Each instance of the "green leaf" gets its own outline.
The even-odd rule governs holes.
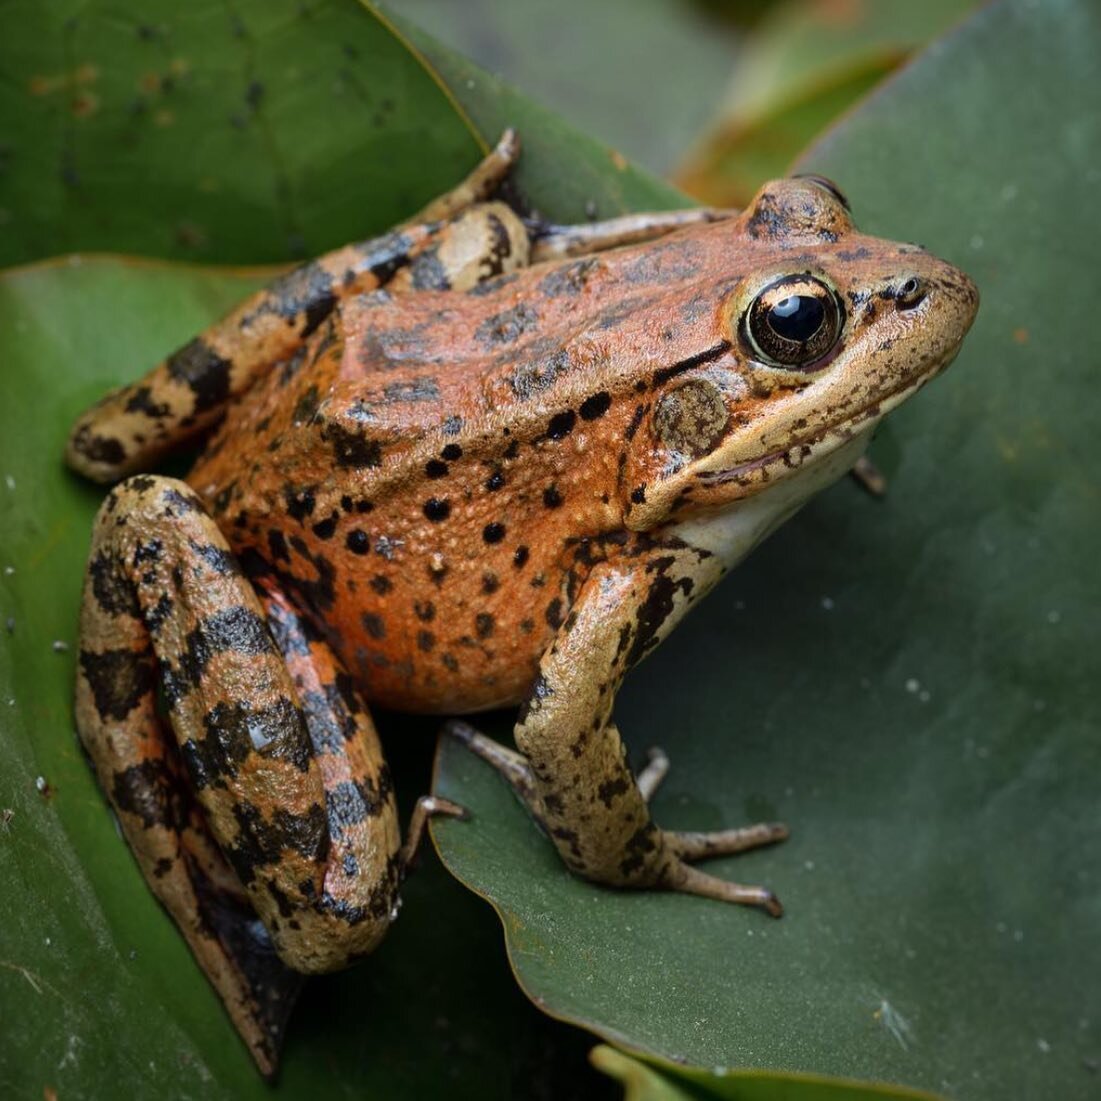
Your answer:
[[[264,262],[314,254],[391,226],[453,183],[479,159],[479,144],[436,80],[385,26],[352,1],[191,0],[187,4],[54,0],[8,0],[2,7],[5,23],[0,115],[4,122],[0,186],[0,265],[76,250],[104,250],[219,262]]]
[[[705,1101],[712,1098],[728,1101],[935,1101],[932,1095],[891,1087],[883,1087],[806,1075],[720,1070],[710,1072],[681,1067],[651,1058],[643,1061],[607,1045],[600,1045],[591,1052],[590,1061],[600,1070],[619,1081],[624,1086],[624,1101]]]
[[[388,18],[450,90],[484,140],[493,140],[508,126],[516,128],[521,135],[525,151],[514,177],[521,196],[545,215],[564,223],[585,221],[591,217],[607,217],[629,210],[671,208],[689,205],[689,200],[680,192],[635,167],[619,153],[582,134],[553,113],[526,99],[503,81],[487,73],[403,19],[389,13]]]
[[[892,481],[884,502],[842,483],[819,498],[734,574],[624,688],[617,716],[637,759],[652,742],[669,750],[674,769],[654,802],[658,822],[677,828],[706,829],[762,818],[786,818],[795,832],[786,845],[715,864],[720,875],[773,886],[788,907],[783,921],[693,898],[611,892],[573,880],[496,775],[453,744],[441,749],[437,789],[471,806],[475,821],[435,826],[445,863],[500,911],[515,973],[539,1005],[618,1044],[698,1065],[796,1070],[900,1082],[967,1099],[1090,1096],[1100,1055],[1101,822],[1096,811],[1101,764],[1101,697],[1096,686],[1101,578],[1096,565],[1101,467],[1096,446],[1096,194],[1101,175],[1101,14],[1089,0],[994,3],[914,62],[833,132],[800,166],[838,179],[866,230],[922,243],[975,276],[985,301],[956,366],[893,417],[872,451]]]
[[[537,102],[551,108],[587,132],[610,142],[626,156],[655,172],[668,172],[708,120],[727,83],[738,35],[687,0],[555,0],[555,4],[539,0],[461,0],[389,0],[388,6],[488,70],[505,78]]]

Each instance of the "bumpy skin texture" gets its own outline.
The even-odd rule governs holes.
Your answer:
[[[541,822],[571,870],[605,884],[682,890],[780,911],[772,893],[704,875],[689,862],[781,839],[781,826],[688,835],[658,829],[645,804],[661,772],[656,764],[636,783],[611,713],[619,682],[753,544],[855,460],[873,423],[950,361],[973,317],[978,297],[964,275],[920,250],[858,235],[840,198],[819,182],[777,181],[738,219],[706,211],[640,216],[590,227],[529,229],[506,205],[482,201],[517,154],[510,135],[473,175],[408,226],[299,268],[80,419],[70,440],[69,463],[103,481],[140,469],[222,417],[186,484],[141,475],[113,490],[97,519],[82,614],[77,724],[148,881],[175,917],[264,1071],[274,1069],[282,1023],[298,982],[289,970],[331,970],[372,949],[390,922],[404,866],[389,780],[364,700],[401,710],[453,714],[521,703],[514,754],[459,723],[451,731],[502,771]],[[744,332],[751,302],[778,277],[815,272],[839,303],[836,341],[815,363],[784,367],[762,362]],[[168,720],[154,706],[159,676]]]

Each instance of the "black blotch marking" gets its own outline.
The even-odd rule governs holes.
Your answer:
[[[392,590],[393,584],[388,576],[381,574],[375,574],[370,581],[370,586],[375,593],[379,595],[385,595]]]
[[[438,401],[440,397],[438,381],[434,376],[417,376],[409,380],[387,383],[383,389],[384,400],[388,402],[415,402]]]
[[[515,395],[522,400],[528,400],[551,387],[558,378],[569,370],[571,363],[568,353],[561,348],[545,355],[516,365],[512,370],[510,377],[510,385]]]
[[[485,487],[488,492],[494,492],[502,488],[505,484],[505,479],[502,471],[496,471],[486,480]]]
[[[354,469],[365,468],[374,468],[381,465],[382,457],[381,446],[377,440],[370,439],[360,432],[352,431],[333,421],[328,421],[321,431],[322,439],[331,444],[335,461],[341,467]]]
[[[423,514],[430,522],[441,522],[447,519],[450,514],[450,504],[448,500],[432,497],[425,502],[423,508]]]
[[[305,815],[293,815],[278,809],[270,822],[266,821],[257,807],[243,800],[236,803],[232,811],[239,828],[234,844],[226,849],[226,854],[243,883],[247,885],[255,881],[257,868],[278,862],[285,848],[293,849],[311,861],[320,861],[329,843],[324,809],[315,803]]]
[[[123,614],[135,617],[140,613],[134,589],[117,557],[101,550],[89,561],[88,574],[91,582],[92,592],[100,608],[109,615]]]
[[[198,413],[217,407],[226,401],[229,395],[229,383],[230,361],[219,355],[199,336],[173,353],[164,363],[170,376],[188,386],[194,395],[194,413]]]
[[[487,595],[491,595],[499,589],[500,582],[496,574],[491,571],[485,571],[482,577],[482,592]]]
[[[638,504],[645,503],[645,485],[641,485],[636,487],[631,491],[630,498],[633,503]]]
[[[183,795],[179,786],[179,779],[162,759],[146,759],[114,774],[111,792],[112,801],[118,809],[137,816],[146,829],[158,826],[174,831],[185,825],[187,817]]]
[[[652,822],[648,822],[637,830],[627,842],[625,846],[626,856],[620,864],[621,875],[628,876],[642,868],[646,855],[656,849],[656,842],[654,838],[656,828]]]
[[[317,385],[311,385],[299,398],[293,410],[291,420],[296,427],[302,427],[312,422],[317,414],[320,403],[320,397]]]
[[[441,452],[442,458],[449,461],[456,461],[462,458],[463,454],[462,448],[459,444],[453,443],[445,445]]]
[[[446,266],[439,258],[437,247],[431,247],[415,257],[410,266],[412,286],[418,290],[449,290],[451,286]]]
[[[382,619],[379,615],[373,613],[363,612],[360,617],[362,625],[368,634],[373,638],[377,640],[383,639],[386,634],[385,625]]]
[[[570,409],[553,416],[548,425],[546,436],[553,440],[561,440],[572,432],[576,422],[576,414]]]
[[[373,783],[367,779],[359,781],[346,781],[334,786],[326,794],[326,804],[330,831],[338,837],[371,818],[378,815],[383,808],[383,803]]]
[[[498,522],[491,522],[485,526],[482,533],[482,537],[485,543],[490,544],[495,544],[502,541],[506,533],[506,529],[504,525]]]
[[[220,548],[212,544],[199,544],[189,539],[190,548],[219,576],[240,576],[240,568],[236,558],[229,549]]]
[[[513,564],[518,569],[522,568],[529,559],[530,554],[529,549],[526,545],[521,545],[516,548],[513,557]]]
[[[563,505],[564,499],[556,486],[552,485],[544,490],[543,495],[543,503],[546,508],[551,509],[555,509]]]
[[[270,553],[273,559],[281,560],[289,562],[290,556],[285,537],[282,532],[275,530],[269,530],[267,534],[267,540]]]
[[[514,342],[526,333],[535,329],[539,321],[538,313],[527,304],[521,303],[516,306],[485,319],[475,330],[474,337],[481,343],[490,347]]]
[[[558,629],[561,625],[563,621],[563,602],[561,598],[555,597],[548,605],[545,612],[545,619],[548,625],[554,629]]]
[[[264,620],[251,610],[242,606],[234,606],[211,614],[186,635],[184,649],[180,656],[178,669],[174,671],[166,664],[162,667],[165,694],[170,706],[187,690],[198,683],[212,657],[217,654],[231,651],[247,656],[258,656],[276,652],[273,641]]]
[[[152,390],[147,384],[134,389],[125,406],[125,412],[130,413],[139,412],[153,419],[161,419],[170,413],[170,406],[165,403],[156,403],[152,401]]]
[[[584,400],[579,408],[580,417],[586,421],[592,421],[600,418],[607,412],[611,404],[611,398],[609,392],[601,391]]]
[[[436,459],[432,459],[427,462],[425,468],[426,476],[430,479],[437,479],[448,475],[449,469],[447,463]]]
[[[73,448],[91,461],[111,465],[116,465],[122,463],[126,457],[125,449],[119,440],[111,438],[93,435],[89,427],[85,425],[79,429],[73,439]]]
[[[647,565],[647,572],[655,574],[646,597],[637,612],[637,627],[627,657],[627,666],[633,666],[657,645],[660,627],[674,610],[674,598],[678,591],[687,597],[691,594],[693,583],[690,578],[672,579],[668,572],[675,560],[671,557],[662,557]]]
[[[295,487],[287,484],[283,489],[283,494],[287,513],[300,523],[314,512],[315,505],[314,487],[310,486]]]
[[[273,313],[289,322],[293,322],[304,313],[304,323],[299,336],[308,337],[329,317],[337,303],[331,276],[317,261],[311,261],[274,281],[256,310],[244,320],[247,324],[262,314]]]
[[[495,629],[495,619],[490,613],[482,612],[477,614],[475,618],[476,632],[479,638],[484,639],[492,636]]]
[[[92,692],[98,715],[105,721],[109,718],[121,721],[137,706],[145,694],[154,690],[154,664],[149,656],[125,648],[100,652],[82,651],[79,659],[81,668]]]
[[[362,529],[354,529],[348,532],[345,542],[348,549],[353,553],[359,555],[365,555],[369,553],[370,543],[368,535]]]
[[[301,772],[308,771],[311,759],[310,744],[304,716],[288,697],[281,697],[272,704],[254,709],[248,701],[219,702],[202,717],[205,735],[201,740],[190,739],[180,748],[196,787],[225,786],[225,777],[236,777],[240,765],[254,752],[266,758],[286,761]]]
[[[620,776],[613,780],[605,781],[599,785],[597,794],[606,808],[610,809],[616,797],[625,793],[629,788],[629,783],[625,777]]]
[[[414,604],[414,611],[419,620],[425,622],[430,622],[435,619],[436,611],[433,601],[416,601]]]
[[[657,386],[667,381],[674,376],[718,359],[731,348],[730,341],[722,340],[704,351],[654,372],[652,378],[652,385]]]
[[[167,593],[162,593],[156,604],[142,614],[142,619],[147,629],[152,635],[157,635],[173,609],[174,605]]]
[[[329,517],[314,524],[311,529],[315,536],[323,540],[327,540],[331,538],[335,532],[338,518],[338,513],[332,512]]]
[[[592,258],[576,261],[553,269],[538,283],[538,291],[549,297],[576,296],[582,291],[592,271],[599,267],[600,261]]]
[[[436,639],[433,633],[425,629],[421,629],[417,635],[417,644],[419,649],[424,652],[429,652],[436,646]]]

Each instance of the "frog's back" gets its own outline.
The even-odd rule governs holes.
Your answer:
[[[662,244],[540,265],[481,285],[472,292],[428,291],[395,296],[383,290],[351,300],[317,333],[299,355],[270,374],[232,408],[188,480],[240,531],[247,526],[242,516],[275,512],[288,487],[352,482],[375,506],[426,475],[428,465],[443,449],[477,453],[487,462],[529,447],[577,422],[590,438],[616,435],[613,425],[635,413],[648,371],[695,359],[722,337],[714,317],[714,266],[707,255],[707,228],[679,232]]]
[[[602,540],[623,532],[626,454],[654,379],[672,363],[693,361],[714,342],[714,287],[702,287],[704,241],[684,232],[661,245],[535,267],[466,293],[430,291],[399,296],[377,293],[353,300],[314,336],[302,355],[273,372],[232,408],[190,477],[239,554],[261,560],[300,607],[309,612],[371,698],[398,707],[446,711],[457,698],[473,708],[513,702],[521,696]]]

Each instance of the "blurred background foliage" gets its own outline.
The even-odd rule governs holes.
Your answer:
[[[657,175],[670,178],[698,201],[714,205],[742,207],[762,181],[782,174],[812,138],[931,39],[962,19],[979,0],[672,0],[415,0],[391,0],[390,9],[408,16],[433,35]]]

